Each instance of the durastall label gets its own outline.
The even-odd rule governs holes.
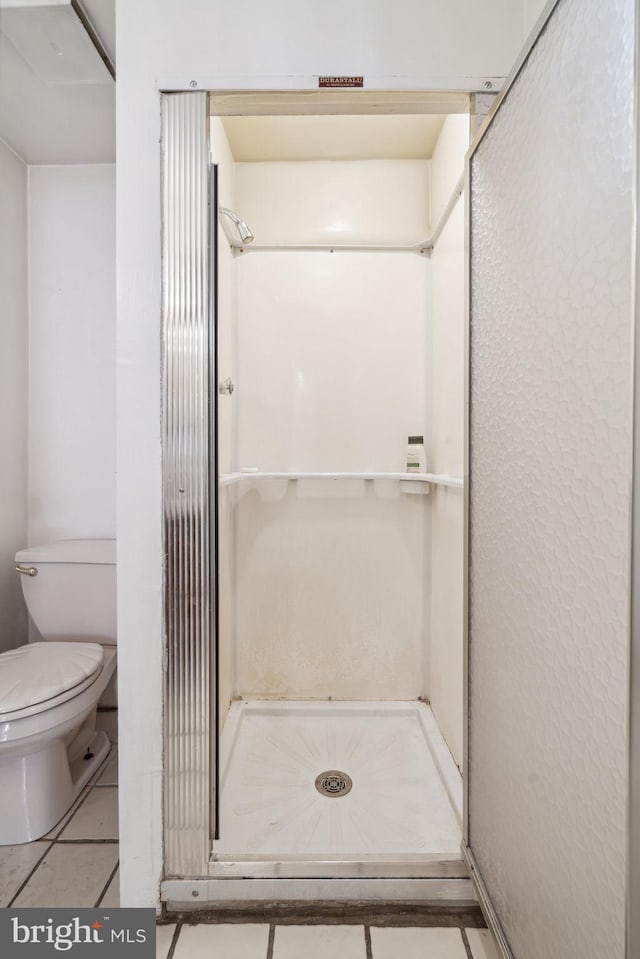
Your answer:
[[[43,959],[63,954],[72,956],[76,959],[105,957],[105,959],[155,959],[155,910],[143,908],[67,909],[31,909],[8,908],[0,910],[0,956],[4,959]]]
[[[362,88],[364,85],[364,78],[361,76],[342,77],[320,76],[318,79],[320,88]]]

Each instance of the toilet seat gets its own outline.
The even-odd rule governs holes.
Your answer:
[[[101,671],[104,657],[103,647],[94,643],[62,642],[41,642],[29,644],[0,654],[0,722],[8,722],[37,714],[54,707],[78,695],[96,680]]]

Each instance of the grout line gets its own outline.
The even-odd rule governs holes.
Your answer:
[[[84,787],[82,792],[76,800],[76,805],[72,805],[61,821],[60,829],[55,834],[52,838],[52,841],[56,841],[69,824],[74,817],[79,808],[83,805],[92,790],[88,785]]]
[[[182,926],[182,922],[178,922],[168,951],[166,959],[173,959],[173,957]]]
[[[276,928],[275,924],[270,924],[269,931],[267,954],[266,959],[273,959],[274,948],[275,934]]]
[[[366,953],[366,959],[373,959],[372,944],[370,927],[366,924],[364,927],[364,933]]]
[[[111,872],[104,887],[103,888],[95,904],[95,908],[99,907],[101,902],[107,891],[119,867],[119,859]]]
[[[119,839],[115,838],[76,838],[74,839],[62,839],[52,840],[53,843],[57,845],[86,844],[113,844],[117,845],[119,843]]]
[[[459,932],[460,931],[463,943],[464,944],[467,956],[467,959],[474,959],[470,944],[468,938],[465,928],[460,928]]]
[[[92,788],[98,784],[98,780],[106,770],[113,756],[112,757],[113,750],[110,750],[106,757],[103,760],[99,768],[94,774],[89,782],[89,786]]]
[[[43,854],[33,867],[25,879],[19,887],[7,905],[7,908],[11,907],[17,898],[26,886],[53,846],[53,841],[48,841],[48,845]]]

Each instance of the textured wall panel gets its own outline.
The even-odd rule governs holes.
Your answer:
[[[624,945],[629,458],[632,107],[634,22],[632,0],[566,0],[560,3],[471,161],[470,663],[470,842],[516,959],[623,959]]]
[[[166,876],[205,875],[209,849],[210,759],[210,657],[212,589],[210,580],[209,365],[209,301],[207,99],[205,94],[179,94],[163,96],[163,342],[164,350],[163,399],[163,439],[166,663],[165,697],[164,863]]]

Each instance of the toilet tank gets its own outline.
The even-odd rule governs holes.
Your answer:
[[[116,645],[116,541],[111,539],[86,539],[82,540],[66,540],[20,550],[15,555],[16,567],[19,571],[24,597],[30,614],[43,639],[59,641],[91,641],[107,645]]]

